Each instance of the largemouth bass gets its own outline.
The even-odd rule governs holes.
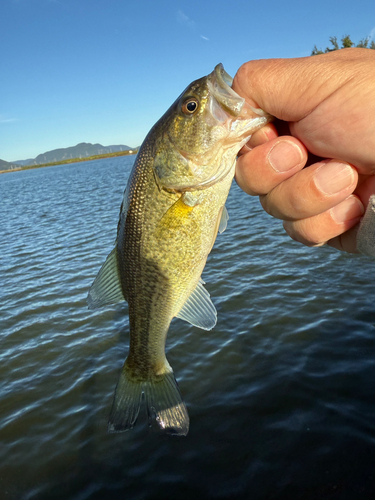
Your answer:
[[[266,124],[272,118],[262,111],[251,108],[231,87],[232,80],[220,63],[209,76],[193,81],[149,132],[139,151],[127,184],[120,211],[116,243],[92,285],[88,297],[89,308],[94,308],[126,300],[129,306],[130,340],[129,352],[119,378],[109,419],[108,431],[115,432],[131,429],[137,420],[143,393],[146,401],[150,423],[155,419],[159,428],[170,434],[186,435],[189,427],[189,417],[171,368],[165,356],[166,337],[172,318],[177,317],[189,322],[197,327],[209,330],[215,326],[217,313],[200,277],[217,235],[225,229],[228,217],[224,206],[233,179],[236,155],[254,131]]]

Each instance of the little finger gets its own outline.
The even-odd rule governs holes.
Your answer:
[[[308,246],[320,246],[344,233],[356,225],[360,220],[365,210],[364,206],[357,196],[351,194],[349,197],[334,207],[320,214],[307,218],[295,221],[284,221],[284,228],[290,237],[295,240]]]

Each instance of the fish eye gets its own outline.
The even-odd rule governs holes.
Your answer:
[[[189,115],[193,114],[198,108],[198,103],[197,99],[193,98],[189,98],[182,104],[182,108],[181,109],[184,114]]]

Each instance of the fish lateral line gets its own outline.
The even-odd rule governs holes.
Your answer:
[[[176,317],[204,330],[210,330],[216,325],[217,311],[200,277],[217,235],[226,229],[228,218],[225,204],[234,175],[237,153],[254,132],[271,120],[270,116],[259,110],[254,110],[231,88],[232,80],[219,63],[212,73],[190,84],[151,129],[140,148],[128,180],[120,211],[116,243],[100,270],[89,291],[88,304],[91,309],[127,300],[129,305],[130,345],[128,358],[118,380],[108,424],[108,432],[121,432],[132,428],[137,420],[142,402],[145,398],[150,424],[169,434],[185,436],[189,428],[189,417],[172,370],[165,356],[166,337],[172,318]],[[193,102],[186,102],[192,92],[197,99]]]

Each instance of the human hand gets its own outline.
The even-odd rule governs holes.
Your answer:
[[[338,50],[327,54],[295,59],[282,59],[251,61],[241,66],[234,79],[232,88],[253,106],[261,108],[276,117],[275,123],[264,127],[254,134],[247,145],[241,150],[236,169],[236,180],[242,189],[251,195],[259,195],[263,208],[270,214],[283,220],[286,231],[293,239],[310,246],[318,246],[326,243],[338,249],[356,253],[356,232],[370,195],[375,193],[375,50],[354,48]]]

